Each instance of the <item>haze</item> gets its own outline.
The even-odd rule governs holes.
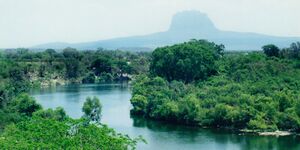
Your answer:
[[[173,15],[178,12],[186,10],[197,10],[207,14],[217,27],[222,30],[238,31],[243,32],[253,32],[279,36],[300,36],[300,19],[299,7],[300,1],[296,0],[225,0],[223,1],[213,0],[123,0],[33,0],[0,0],[0,48],[28,47],[39,44],[51,42],[68,42],[72,43],[79,42],[91,41],[136,35],[142,35],[167,30]]]

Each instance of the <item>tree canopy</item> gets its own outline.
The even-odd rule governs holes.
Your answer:
[[[84,116],[82,116],[90,121],[99,122],[100,122],[101,119],[102,105],[97,97],[93,97],[93,98],[88,97],[84,103],[82,110],[84,112]]]
[[[223,53],[224,47],[223,45],[217,45],[213,43],[203,40],[191,40],[191,41],[180,44],[158,48],[152,53],[152,61],[150,67],[150,72],[155,75],[163,77],[169,81],[176,80],[184,81],[185,82],[189,82],[197,80],[203,80],[212,75],[217,74],[217,70],[216,61],[221,57]]]
[[[132,96],[131,101],[133,108],[131,111],[133,115],[140,115],[149,118],[184,124],[196,125],[204,127],[222,127],[238,129],[248,129],[256,131],[267,131],[284,130],[296,132],[300,132],[300,114],[299,110],[300,104],[299,97],[300,73],[299,60],[294,57],[278,57],[282,51],[273,46],[269,45],[265,47],[268,53],[267,56],[261,52],[235,52],[225,53],[223,57],[218,52],[217,55],[211,55],[216,51],[200,50],[203,45],[195,41],[182,44],[156,49],[153,53],[153,58],[151,62],[151,73],[146,75],[139,75],[133,83]],[[193,75],[201,74],[205,67],[212,68],[216,73],[197,81],[197,77],[191,75],[189,80],[176,74],[194,73]],[[200,60],[202,68],[196,65],[189,68],[193,71],[183,69],[177,64],[183,60],[193,60],[191,59]],[[183,61],[187,68],[190,67],[188,61]],[[292,53],[292,48],[288,48],[287,52]],[[209,56],[216,59],[208,59],[203,57]],[[276,54],[271,51],[275,48]]]
[[[279,56],[280,49],[276,46],[272,44],[268,44],[270,45],[266,45],[262,47],[263,50],[266,55],[270,57],[272,56],[276,57],[280,57]]]
[[[140,139],[132,139],[127,136],[125,136],[118,134],[112,129],[111,129],[106,126],[98,126],[91,124],[84,126],[80,120],[73,120],[59,121],[51,119],[34,118],[27,121],[21,122],[17,124],[10,125],[6,128],[4,132],[0,137],[0,145],[2,149],[102,149],[113,150],[136,149],[136,143]]]

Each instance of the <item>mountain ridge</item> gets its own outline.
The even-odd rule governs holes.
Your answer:
[[[274,44],[280,47],[287,47],[291,43],[296,41],[300,41],[300,37],[288,37],[272,36],[263,34],[248,32],[222,31],[216,28],[214,24],[207,15],[197,11],[184,11],[174,15],[172,19],[170,27],[167,31],[159,32],[146,35],[142,35],[126,37],[115,38],[111,39],[88,42],[78,43],[68,43],[58,42],[38,45],[33,47],[34,48],[44,49],[48,48],[61,49],[68,47],[71,47],[83,50],[85,49],[89,49],[93,50],[98,48],[113,49],[127,48],[127,50],[131,50],[135,51],[140,48],[146,50],[154,49],[157,47],[175,44],[175,43],[179,43],[193,39],[205,39],[214,42],[218,44],[224,44],[227,50],[256,50],[260,49],[262,45],[269,44]]]

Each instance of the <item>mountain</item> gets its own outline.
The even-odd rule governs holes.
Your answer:
[[[149,35],[137,36],[118,38],[91,42],[81,43],[51,43],[39,45],[33,48],[45,49],[47,48],[62,49],[67,47],[71,47],[79,49],[96,49],[100,47],[107,49],[116,49],[135,50],[149,50],[161,46],[169,45],[182,42],[187,41],[191,39],[206,39],[214,42],[220,44],[224,44],[227,50],[256,50],[261,49],[261,46],[268,44],[274,44],[280,47],[286,47],[290,45],[291,42],[300,41],[300,37],[285,37],[271,36],[262,34],[227,31],[223,31],[216,28],[213,22],[209,19],[207,15],[197,11],[184,11],[177,14],[173,16],[172,21],[170,27],[167,31],[150,34]]]

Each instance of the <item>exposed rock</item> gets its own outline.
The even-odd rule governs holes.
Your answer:
[[[295,133],[288,131],[279,131],[279,130],[271,132],[263,132],[255,130],[250,130],[244,129],[239,131],[243,133],[239,134],[240,135],[244,135],[244,133],[257,134],[261,136],[287,136],[295,134]]]
[[[291,135],[294,133],[287,131],[276,131],[272,132],[259,132],[258,134],[262,136],[286,136]]]

